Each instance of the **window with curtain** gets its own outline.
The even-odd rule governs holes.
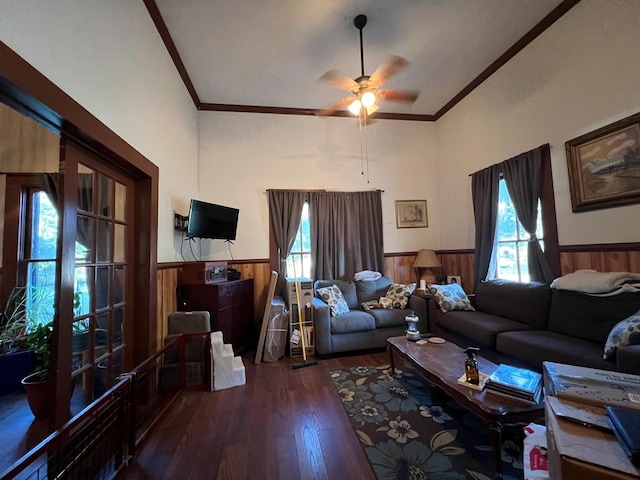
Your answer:
[[[523,282],[530,281],[549,283],[560,274],[557,230],[551,169],[550,145],[546,144],[471,174],[471,181],[475,226],[474,290],[481,281],[494,278],[507,278]],[[544,250],[542,239],[544,230]]]
[[[26,193],[26,207],[23,211],[27,216],[22,223],[24,230],[21,235],[24,240],[23,247],[20,252],[19,271],[19,284],[26,286],[25,292],[26,298],[25,307],[29,321],[38,324],[45,324],[52,321],[54,316],[54,311],[56,263],[56,252],[58,232],[58,215],[56,209],[45,192],[39,189],[29,188]]]
[[[382,233],[382,212],[381,191],[340,192],[287,190],[268,190],[268,197],[272,245],[271,252],[272,266],[279,271],[279,283],[283,277],[295,275],[318,279],[352,279],[355,272],[366,270],[384,272],[384,253]],[[278,284],[277,291],[282,291],[282,284]]]
[[[292,249],[286,261],[287,266],[286,273],[286,277],[302,277],[311,278],[311,240],[310,231],[309,208],[308,202],[305,202],[302,211],[299,228],[298,228]]]
[[[530,236],[519,221],[504,179],[499,180],[498,208],[496,232],[497,238],[496,246],[493,253],[496,263],[496,278],[525,282],[530,282],[527,247]],[[542,218],[540,202],[538,202],[538,212],[536,228],[536,235],[544,251]]]

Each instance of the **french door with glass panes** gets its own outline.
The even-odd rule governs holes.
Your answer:
[[[75,269],[73,307],[72,348],[72,373],[77,389],[80,384],[90,398],[96,398],[112,385],[116,377],[123,372],[124,354],[126,343],[126,320],[130,315],[127,294],[128,260],[130,247],[126,244],[132,216],[131,208],[127,206],[127,198],[133,198],[133,184],[126,178],[109,171],[101,164],[78,163],[77,200],[77,232],[75,246]]]

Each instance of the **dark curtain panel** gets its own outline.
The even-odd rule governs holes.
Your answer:
[[[286,260],[291,251],[300,222],[303,207],[305,202],[306,192],[291,190],[268,190],[268,195],[269,211],[270,221],[279,255],[278,264],[278,277],[275,294],[282,296],[284,293],[284,274],[286,270]]]
[[[365,192],[309,192],[309,198],[313,279],[341,279],[348,280],[353,278],[354,273],[364,270],[371,270],[384,273],[384,253],[382,231],[382,204],[380,191],[369,191]]]
[[[480,282],[486,279],[490,272],[496,234],[500,170],[498,165],[494,165],[472,174],[472,195],[475,223],[475,254],[474,277],[474,290]]]
[[[540,198],[542,161],[542,146],[524,153],[505,161],[500,164],[501,170],[518,218],[523,227],[530,236],[527,248],[528,256],[528,267],[531,280],[547,283],[551,282],[554,277],[535,233],[536,229],[538,209],[538,203]]]

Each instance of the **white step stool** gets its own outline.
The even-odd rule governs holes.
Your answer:
[[[212,389],[216,391],[246,384],[245,368],[241,357],[234,355],[233,349],[231,344],[224,344],[223,339],[223,335],[221,331],[211,332],[211,356],[213,376],[213,382]]]

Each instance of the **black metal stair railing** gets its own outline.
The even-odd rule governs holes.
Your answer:
[[[63,426],[40,443],[0,476],[0,480],[21,478],[31,480],[56,479],[112,479],[121,470],[130,464],[135,455],[136,449],[144,440],[162,414],[184,389],[210,389],[211,384],[210,333],[183,334],[131,371],[120,376],[116,384]]]

